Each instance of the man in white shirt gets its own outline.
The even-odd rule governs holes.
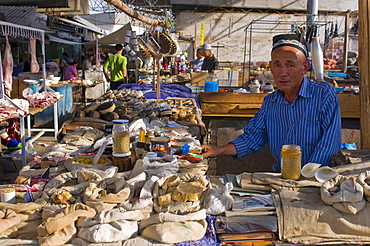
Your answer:
[[[193,70],[194,71],[200,71],[202,67],[204,59],[204,57],[201,52],[200,49],[201,51],[200,47],[198,50],[197,48],[196,55],[197,59],[194,60],[190,62],[191,67]]]

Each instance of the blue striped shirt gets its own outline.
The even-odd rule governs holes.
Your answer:
[[[309,162],[322,164],[324,166],[330,166],[332,154],[337,154],[341,143],[341,125],[339,101],[333,86],[325,82],[311,81],[304,77],[300,92],[291,105],[287,102],[282,91],[278,90],[265,97],[261,108],[250,121],[244,129],[244,133],[232,142],[235,145],[237,152],[235,159],[261,150],[267,142],[269,142],[270,150],[276,161],[273,167],[273,171],[280,172],[281,168],[281,164],[280,155],[282,146],[288,144],[293,144],[301,146],[302,156],[302,166]]]

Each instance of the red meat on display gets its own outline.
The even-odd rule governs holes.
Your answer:
[[[12,83],[13,63],[13,59],[10,45],[8,40],[8,36],[7,35],[5,36],[6,40],[6,45],[4,54],[3,67],[3,80],[5,88],[5,92],[9,97],[12,90]]]

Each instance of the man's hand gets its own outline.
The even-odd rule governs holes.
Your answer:
[[[201,146],[202,150],[202,157],[205,159],[211,157],[215,157],[216,155],[215,150],[214,152],[214,147],[207,145],[203,145]]]
[[[211,157],[215,157],[219,155],[228,155],[233,156],[237,155],[237,151],[234,144],[230,143],[222,146],[214,147],[207,145],[203,145],[201,146],[202,150],[202,157],[205,159]]]

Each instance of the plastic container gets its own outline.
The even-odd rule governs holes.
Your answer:
[[[146,173],[150,176],[155,176],[162,177],[178,172],[178,163],[177,159],[172,156],[167,155],[163,157],[157,157],[155,153],[149,152],[143,159],[143,166],[145,173]]]
[[[206,81],[204,87],[204,92],[218,92],[218,88],[219,86],[217,77],[213,74],[209,74],[211,75],[208,75],[205,81]]]
[[[112,121],[113,125],[112,133],[113,143],[113,155],[117,157],[121,156],[126,156],[125,154],[129,152],[130,152],[130,135],[128,129],[129,120],[114,120]]]
[[[11,188],[7,188],[3,189],[0,189],[0,194],[1,202],[15,204],[16,202],[15,189]]]
[[[301,150],[299,145],[283,145],[281,153],[281,177],[285,179],[296,180],[300,179],[301,171],[301,154],[302,156]]]

